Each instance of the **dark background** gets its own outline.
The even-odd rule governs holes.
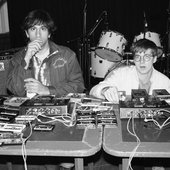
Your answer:
[[[92,84],[89,68],[90,52],[91,47],[96,47],[100,37],[101,32],[106,29],[105,19],[103,19],[98,23],[98,22],[103,11],[106,11],[108,15],[108,24],[109,30],[116,31],[120,33],[125,37],[128,42],[125,51],[128,52],[134,37],[144,31],[144,13],[145,13],[147,24],[148,22],[148,30],[156,33],[160,34],[160,40],[164,50],[164,54],[168,54],[168,48],[169,18],[169,0],[101,0],[7,0],[8,6],[9,18],[10,36],[11,48],[15,48],[24,46],[25,42],[23,34],[20,27],[23,20],[29,11],[39,8],[47,10],[51,15],[55,21],[58,28],[53,38],[54,42],[58,44],[65,45],[69,47],[76,52],[76,53],[84,74],[85,81],[87,85]],[[157,67],[166,74],[169,74],[169,64],[163,59],[165,61],[160,61]],[[96,24],[98,25],[91,35],[87,37],[85,36],[93,29]]]

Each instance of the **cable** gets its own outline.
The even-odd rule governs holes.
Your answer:
[[[32,135],[32,126],[30,121],[28,123],[29,123],[30,129],[31,129],[30,134],[28,135],[27,138],[24,139],[22,135],[21,138],[22,139],[22,156],[23,156],[23,161],[24,161],[24,169],[27,170],[27,163],[26,163],[26,160],[27,160],[27,152],[26,152],[26,145],[25,144],[26,144],[26,142],[30,137]],[[22,134],[23,135],[23,134]]]
[[[170,122],[168,122],[170,119],[170,115],[162,124],[161,126],[160,123],[156,120],[155,120],[153,115],[151,118],[147,118],[145,114],[145,116],[144,121],[147,122],[153,122],[157,127],[158,125],[159,129],[164,129],[162,128],[170,124]],[[156,114],[157,112],[157,117],[158,117],[160,112],[165,112],[169,114],[170,114],[170,111],[165,109],[161,109],[157,110]]]
[[[133,150],[132,151],[129,157],[128,165],[127,170],[130,170],[128,169],[133,170],[132,166],[131,165],[132,160],[137,150],[141,143],[140,140],[135,131],[135,130],[134,126],[135,128],[134,123],[133,112],[131,112],[131,116],[128,121],[127,124],[127,130],[132,136],[136,137],[137,143],[137,144]],[[132,131],[134,132],[131,132],[129,128],[130,122],[131,118],[132,120]]]

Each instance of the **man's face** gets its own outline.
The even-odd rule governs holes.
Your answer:
[[[155,58],[152,53],[152,51],[153,50],[149,49],[148,50],[140,52],[139,54],[139,52],[135,53],[134,58],[134,62],[136,66],[136,68],[138,72],[138,73],[143,74],[147,74],[151,72],[149,71],[151,71],[153,67],[153,63],[155,63],[157,59],[156,55]]]
[[[38,39],[42,41],[41,47],[42,45],[42,47],[45,46],[48,41],[48,39],[50,36],[48,29],[43,25],[34,25],[34,26],[28,29],[28,31],[26,31],[26,34],[27,36],[30,40],[31,41],[37,40]]]

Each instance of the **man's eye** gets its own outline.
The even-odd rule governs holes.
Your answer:
[[[151,58],[153,56],[149,55],[146,55],[143,57],[147,58]]]
[[[31,31],[34,31],[35,29],[35,27],[30,28]]]
[[[46,31],[48,29],[45,27],[40,28],[44,31]]]
[[[137,55],[135,56],[133,57],[135,58],[139,58],[141,57]]]

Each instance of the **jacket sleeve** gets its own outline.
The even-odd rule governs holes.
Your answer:
[[[24,55],[24,53],[22,52],[17,52],[10,61],[9,64],[9,69],[7,79],[7,88],[10,92],[16,96],[24,96],[26,95],[24,85],[24,79],[27,77],[31,77],[32,74],[30,70],[26,70],[24,69],[25,63],[24,59],[23,61]]]

